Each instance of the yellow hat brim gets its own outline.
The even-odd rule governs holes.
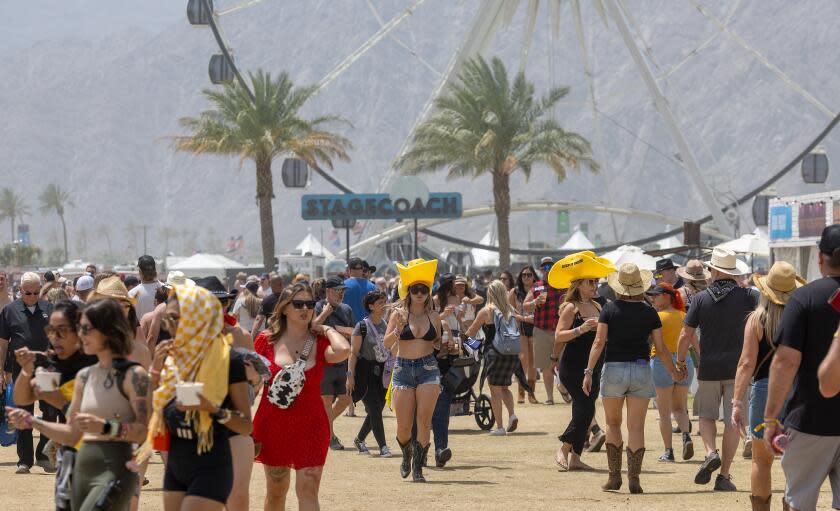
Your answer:
[[[548,277],[548,281],[549,285],[557,289],[568,289],[573,281],[585,279],[597,279],[604,278],[617,270],[611,261],[598,256],[589,250],[568,255],[555,263],[550,270]]]
[[[432,260],[416,259],[409,262],[405,266],[398,263],[396,265],[400,275],[400,283],[398,288],[398,292],[400,299],[404,299],[408,294],[408,289],[412,284],[421,283],[427,285],[431,291],[434,283],[438,261]]]

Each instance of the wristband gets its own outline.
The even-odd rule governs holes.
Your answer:
[[[558,362],[560,357],[555,355],[551,354],[549,358],[550,358],[551,361]]]
[[[592,376],[593,374],[593,370],[588,368],[585,368],[583,372],[584,372],[584,375],[588,375]]]
[[[158,376],[158,378],[161,374],[161,372],[157,370],[150,368],[148,371],[149,374],[153,376]]]
[[[575,336],[575,337],[579,337],[581,334],[580,328],[579,326],[574,328]]]
[[[121,425],[120,421],[115,420],[111,420],[109,421],[110,425],[110,430],[108,436],[111,438],[116,438],[119,433],[120,433]]]
[[[27,414],[24,419],[26,429],[33,429],[33,415],[27,412]]]

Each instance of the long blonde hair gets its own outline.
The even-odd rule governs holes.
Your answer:
[[[763,333],[764,340],[768,343],[770,347],[775,349],[774,338],[785,306],[777,304],[770,300],[765,294],[761,293],[758,307],[748,316],[748,324],[752,324],[758,334]]]
[[[246,310],[252,318],[256,317],[260,311],[262,300],[256,295],[246,288],[244,288],[243,291],[244,297],[243,301],[243,305]]]
[[[497,310],[501,313],[505,321],[508,321],[514,311],[508,299],[508,291],[504,283],[499,280],[493,280],[487,288],[487,306],[492,309]]]

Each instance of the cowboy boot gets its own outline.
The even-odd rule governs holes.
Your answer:
[[[766,497],[760,497],[752,495],[751,494],[750,499],[753,511],[771,511],[771,502],[772,494]]]
[[[424,459],[425,461],[430,445],[429,443],[423,448],[419,443],[415,441],[413,455],[413,468],[412,472],[413,482],[426,482],[423,473]]]
[[[536,397],[534,393],[534,389],[536,388],[536,378],[532,378],[534,379],[528,379],[528,384],[531,389],[532,390],[528,393],[528,397],[529,403],[534,404],[538,404],[539,402]]]
[[[629,489],[632,494],[639,494],[644,492],[640,484],[639,476],[641,471],[643,460],[645,452],[645,448],[641,448],[633,452],[629,447],[626,449],[628,465],[628,481]]]
[[[407,477],[411,471],[411,466],[413,451],[413,443],[410,439],[406,444],[402,444],[397,438],[397,442],[402,452],[402,461],[400,467],[400,474],[402,478],[407,478]]]
[[[615,491],[620,489],[622,484],[621,472],[622,464],[622,448],[623,444],[618,445],[618,446],[608,443],[606,445],[609,474],[607,482],[601,487],[605,491]]]

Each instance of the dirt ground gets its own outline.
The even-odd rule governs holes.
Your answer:
[[[599,471],[592,473],[560,473],[553,461],[558,436],[570,419],[570,404],[516,406],[520,423],[518,431],[506,437],[489,437],[479,429],[471,416],[452,418],[450,440],[453,457],[445,469],[426,469],[427,482],[424,486],[400,479],[398,471],[399,458],[386,459],[359,456],[354,450],[331,451],[326,462],[321,490],[321,506],[326,510],[399,509],[403,511],[436,509],[505,510],[584,509],[588,511],[624,509],[629,510],[672,510],[681,508],[727,510],[750,509],[749,496],[750,463],[738,453],[732,470],[734,482],[740,490],[735,493],[715,493],[711,485],[699,486],[693,483],[694,474],[702,460],[702,441],[695,435],[695,460],[670,464],[657,463],[663,449],[656,410],[649,409],[646,425],[646,442],[648,450],[641,479],[645,494],[631,496],[627,490],[626,473],[624,485],[619,493],[604,493],[599,488],[606,478],[606,456],[604,452],[584,455],[584,460]],[[54,477],[35,467],[30,475],[14,475],[16,451],[12,448],[0,448],[0,510],[52,510]],[[141,510],[162,510],[162,484],[163,466],[157,458],[149,467],[150,484],[142,491]],[[360,405],[357,418],[339,417],[336,422],[336,432],[343,443],[352,447],[352,440],[362,421],[363,409]],[[256,464],[251,483],[251,509],[262,509],[265,484],[261,467]],[[778,459],[773,468],[773,509],[780,509],[784,480]],[[391,414],[386,419],[386,431],[392,450],[398,451],[394,438],[395,420]],[[826,483],[821,494],[818,509],[831,509],[831,490]],[[292,489],[287,504],[287,509],[297,509]],[[679,437],[675,435],[676,457],[680,460]],[[598,417],[604,418],[599,402]],[[371,435],[367,445],[376,444]]]

